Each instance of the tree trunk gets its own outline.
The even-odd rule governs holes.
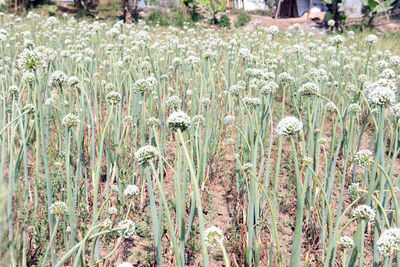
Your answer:
[[[18,11],[18,0],[14,0],[14,10],[16,14]]]
[[[131,12],[129,4],[129,0],[124,0],[124,7],[123,11],[124,15],[124,19],[125,23],[129,23],[128,24],[132,23],[132,19]]]

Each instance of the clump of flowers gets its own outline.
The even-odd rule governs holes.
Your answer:
[[[149,145],[147,145],[142,147],[136,152],[135,153],[135,158],[139,165],[144,166],[146,166],[149,162],[149,161],[154,159],[158,154],[158,153],[157,149],[153,146]]]
[[[108,218],[106,218],[103,222],[103,227],[106,229],[111,229],[113,224],[112,220]]]
[[[80,122],[79,117],[71,113],[64,116],[64,118],[62,120],[62,124],[67,127],[69,128],[77,126]]]
[[[10,86],[9,89],[9,95],[11,99],[17,98],[19,93],[19,88],[16,86]]]
[[[247,106],[251,108],[256,108],[256,107],[261,105],[261,100],[258,98],[244,97],[243,99],[243,103]]]
[[[139,193],[139,189],[136,185],[130,184],[132,185],[127,185],[127,186],[124,191],[124,196],[127,197],[133,197],[134,195],[138,195]]]
[[[347,108],[347,109],[350,113],[357,114],[361,112],[361,107],[360,105],[356,103],[354,103],[350,104]]]
[[[245,89],[244,86],[237,84],[236,85],[232,85],[229,90],[229,93],[233,96],[239,96],[240,92],[241,92]]]
[[[333,112],[337,110],[337,109],[336,105],[332,102],[328,102],[324,107],[324,110],[328,112]]]
[[[400,103],[393,105],[390,109],[390,113],[393,117],[397,119],[400,118]]]
[[[49,83],[48,81],[49,86],[59,86],[68,81],[68,77],[67,76],[64,72],[60,71],[56,71],[52,73],[49,78]]]
[[[274,82],[270,81],[270,82],[265,83],[261,88],[260,90],[261,94],[266,95],[273,93],[277,90],[279,86]]]
[[[66,203],[61,201],[57,201],[53,203],[52,203],[49,209],[50,214],[57,215],[62,215],[66,213],[68,209]]]
[[[398,228],[392,228],[385,230],[381,235],[377,242],[377,247],[378,251],[382,256],[386,257],[392,255],[395,250],[399,250],[400,248],[400,229]]]
[[[35,112],[36,110],[34,105],[32,104],[27,104],[23,107],[22,112],[24,113],[31,114]]]
[[[205,120],[205,118],[201,115],[195,115],[192,119],[192,124],[195,126],[199,126],[204,124]]]
[[[176,96],[172,96],[167,99],[166,104],[168,108],[174,109],[176,110],[180,106],[181,102],[180,98]]]
[[[313,82],[307,82],[300,87],[298,91],[299,94],[305,96],[314,96],[319,94],[319,89],[318,85]]]
[[[113,207],[110,207],[109,210],[109,214],[112,215],[116,215],[118,212],[117,208]]]
[[[28,71],[37,69],[37,68],[45,66],[46,64],[44,57],[42,53],[36,50],[31,50],[25,49],[19,56],[18,60],[18,64],[19,68]]]
[[[286,72],[281,72],[283,73],[279,74],[277,78],[279,83],[283,85],[290,85],[294,82],[294,78],[290,74]]]
[[[106,100],[108,104],[112,105],[116,105],[121,102],[121,96],[118,92],[114,91],[109,92],[106,96]]]
[[[344,249],[350,249],[354,247],[354,243],[353,239],[347,236],[343,236],[339,239],[338,244],[339,246]]]
[[[368,96],[367,96],[370,103],[373,104],[380,106],[391,106],[395,101],[395,92],[391,89],[388,87],[380,86],[376,86],[369,91]]]
[[[359,198],[360,194],[361,194],[360,187],[359,183],[353,183],[349,186],[348,191],[348,193],[351,198],[355,199]]]
[[[124,262],[120,264],[116,267],[133,267],[133,265],[127,262]]]
[[[278,136],[290,136],[302,131],[303,127],[303,123],[298,119],[295,117],[289,116],[287,117],[286,117],[279,122],[276,129],[276,134],[277,132]]]
[[[167,120],[167,126],[170,128],[174,131],[178,130],[179,129],[182,131],[184,131],[190,128],[191,124],[191,120],[189,116],[184,112],[180,110],[172,112]]]
[[[218,243],[222,242],[224,238],[222,231],[218,227],[214,226],[211,226],[204,231],[204,238],[205,244],[209,247],[214,247],[218,245]]]
[[[369,206],[367,205],[361,205],[359,206],[353,210],[352,216],[355,218],[364,219],[368,222],[373,222],[375,219],[376,212]]]
[[[133,220],[127,219],[124,220],[119,222],[118,224],[118,228],[121,228],[121,230],[119,230],[119,234],[125,238],[130,238],[134,234],[136,226],[134,222],[131,221]]]
[[[234,123],[235,119],[236,118],[232,115],[227,115],[226,117],[225,115],[224,121],[224,125],[227,126],[232,125]]]
[[[378,38],[377,36],[373,34],[369,34],[365,39],[366,44],[369,46],[376,46],[378,42]]]
[[[161,125],[161,121],[158,119],[154,117],[150,117],[146,122],[148,126],[159,126]]]
[[[369,150],[361,150],[357,152],[355,156],[355,160],[359,166],[363,168],[367,168],[369,165],[371,161],[372,152]]]

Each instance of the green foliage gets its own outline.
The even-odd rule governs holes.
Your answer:
[[[221,16],[219,20],[218,26],[221,27],[226,28],[230,28],[231,26],[231,22],[228,16],[224,14],[222,15]]]
[[[146,19],[145,19],[148,24],[151,25],[156,26],[154,25],[167,26],[172,25],[176,26],[181,27],[183,26],[185,22],[190,24],[199,19],[195,16],[194,18],[192,14],[183,14],[182,10],[179,8],[180,9],[176,9],[169,12],[164,12],[160,9],[154,9]]]
[[[242,27],[246,25],[251,19],[251,17],[247,12],[243,12],[239,14],[237,22],[235,25],[237,27]]]
[[[384,13],[392,9],[392,4],[396,1],[394,0],[362,0],[363,8],[363,17],[362,24],[364,24],[368,27],[372,26],[372,24],[375,18],[383,13]]]
[[[55,15],[56,11],[57,13],[58,7],[57,5],[47,5],[46,8],[50,16],[51,16]]]

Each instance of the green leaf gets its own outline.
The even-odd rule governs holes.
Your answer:
[[[379,3],[374,0],[368,0],[368,6],[372,9],[374,9],[378,4]]]

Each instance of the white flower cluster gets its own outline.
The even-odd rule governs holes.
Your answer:
[[[219,242],[223,242],[224,238],[222,231],[222,230],[215,226],[211,226],[204,231],[204,238],[205,244],[209,247],[213,247],[217,246]]]
[[[278,124],[276,130],[276,134],[277,132],[278,136],[290,136],[302,131],[303,127],[303,123],[298,119],[295,117],[290,116],[283,118]]]
[[[359,206],[353,210],[352,216],[356,218],[364,219],[368,222],[373,222],[375,219],[376,214],[375,212],[370,206],[366,205],[361,205]]]
[[[124,196],[127,197],[133,197],[134,195],[138,195],[139,193],[139,189],[136,185],[130,184],[132,185],[127,185],[124,191]]]
[[[167,126],[173,130],[175,131],[179,129],[182,131],[184,131],[190,128],[191,124],[191,120],[189,116],[184,112],[180,110],[176,111],[174,111],[174,112],[170,114],[167,120]]]
[[[376,86],[369,91],[367,97],[370,103],[373,104],[380,106],[391,106],[395,101],[395,93],[391,88],[382,86]]]
[[[59,86],[68,81],[68,77],[67,76],[64,72],[60,71],[54,71],[49,77],[49,83],[48,81],[49,86]]]
[[[385,230],[381,235],[377,242],[377,247],[378,251],[382,256],[386,257],[392,255],[395,250],[399,250],[400,248],[400,229],[398,228],[392,228]]]
[[[148,126],[159,126],[161,125],[161,121],[158,119],[154,117],[149,117],[151,118],[148,118],[146,122]]]
[[[332,102],[328,102],[324,107],[324,110],[327,112],[335,112],[337,109],[336,105]]]
[[[274,82],[270,81],[270,82],[265,83],[261,88],[260,90],[261,94],[266,95],[273,93],[277,90],[279,86]]]
[[[375,35],[373,34],[369,34],[371,35],[368,35],[365,39],[366,44],[369,46],[376,46],[378,42],[378,37]]]
[[[279,74],[277,78],[279,83],[283,85],[290,85],[294,82],[295,78],[294,80],[293,76],[286,72],[281,72],[283,73]]]
[[[170,97],[166,100],[166,104],[168,108],[174,109],[178,109],[179,105],[180,107],[181,102],[180,98],[176,96],[172,96]]]
[[[357,152],[355,156],[355,160],[359,166],[363,168],[367,168],[370,165],[372,153],[370,150],[361,150]]]
[[[68,209],[66,203],[61,201],[56,201],[50,205],[49,209],[49,213],[55,215],[62,215],[66,213]]]
[[[22,112],[24,113],[31,114],[35,112],[36,110],[35,106],[32,104],[27,104],[23,107]]]
[[[133,92],[136,93],[145,93],[145,92],[153,90],[157,84],[157,80],[152,76],[149,77],[145,79],[140,79],[135,82],[133,86]]]
[[[400,118],[400,103],[393,105],[390,109],[390,113],[393,117],[397,119]]]
[[[244,97],[243,99],[243,103],[247,106],[251,108],[255,108],[261,105],[261,100],[258,98]]]
[[[144,166],[148,164],[150,160],[154,159],[158,154],[158,153],[157,149],[153,146],[149,145],[147,145],[140,148],[139,148],[137,152],[135,152],[135,158],[139,165],[140,165]]]
[[[235,119],[236,118],[232,115],[227,115],[226,117],[225,115],[224,121],[224,125],[227,126],[232,125],[234,123]]]
[[[116,266],[118,267],[133,267],[133,265],[127,262],[123,262],[120,264]]]
[[[195,126],[199,126],[204,124],[205,120],[205,118],[201,115],[195,115],[192,119],[192,124]]]
[[[112,105],[116,105],[121,102],[121,96],[118,92],[114,91],[109,92],[106,96],[106,100],[108,104]]]
[[[237,84],[236,85],[232,85],[229,90],[229,93],[233,96],[239,96],[240,93],[245,89],[244,86]]]
[[[350,249],[354,247],[354,243],[353,239],[347,236],[342,236],[339,240],[338,245],[344,249]]]
[[[119,234],[125,238],[130,238],[134,234],[136,226],[134,222],[131,221],[133,220],[127,219],[124,220],[119,222],[118,224],[118,228],[121,228],[121,230],[119,230]]]
[[[18,67],[24,70],[33,70],[46,65],[46,63],[44,57],[42,53],[36,50],[31,50],[26,49],[19,55],[18,62]]]
[[[71,113],[68,113],[62,120],[62,124],[69,128],[77,126],[80,122],[79,117]]]
[[[356,103],[351,103],[353,104],[349,104],[349,107],[348,105],[347,109],[350,113],[357,114],[361,112],[361,107],[360,105]]]
[[[301,85],[298,91],[299,94],[303,96],[314,96],[319,94],[319,89],[318,85],[313,82],[308,82],[302,85]]]

